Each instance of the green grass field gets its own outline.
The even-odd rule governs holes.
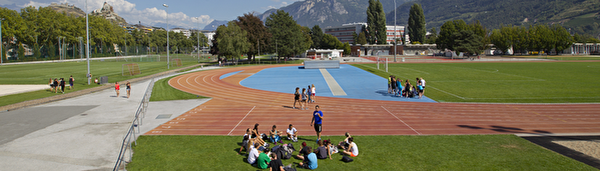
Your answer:
[[[160,101],[175,100],[196,99],[206,98],[208,97],[194,95],[174,88],[169,85],[168,82],[171,78],[176,77],[175,76],[171,77],[170,77],[159,80],[155,82],[150,100],[151,101]]]
[[[61,63],[23,64],[24,65],[6,65],[0,66],[0,80],[0,84],[48,84],[49,78],[65,78],[67,81],[71,74],[75,78],[74,90],[64,90],[68,93],[73,91],[85,89],[97,86],[98,85],[87,85],[86,73],[87,73],[87,62],[63,62]],[[118,60],[92,61],[90,63],[90,69],[94,78],[104,76],[108,76],[109,83],[155,74],[160,72],[167,71],[166,56],[163,60],[161,56],[161,62],[137,62]],[[49,89],[38,91],[6,96],[2,96],[2,101],[0,101],[0,106],[17,103],[23,101],[58,95],[54,93],[50,93]],[[127,64],[129,63],[137,63],[142,73],[134,76],[122,76],[122,64]],[[173,58],[181,58],[183,67],[193,65],[199,62],[195,59],[188,55],[172,55]],[[181,67],[171,67],[172,70]]]
[[[597,170],[592,167],[543,148],[513,135],[461,135],[459,136],[356,136],[355,140],[360,152],[359,156],[354,158],[355,162],[345,163],[339,160],[343,157],[339,154],[334,154],[332,159],[318,160],[318,170],[459,170],[555,170],[559,171],[568,170]],[[138,145],[134,147],[133,161],[127,165],[127,170],[259,170],[246,162],[247,154],[238,155],[238,151],[241,143],[241,136],[141,136],[137,141]],[[299,151],[301,147],[301,142],[306,141],[309,146],[316,147],[314,136],[301,136],[298,143],[292,143]],[[340,136],[325,136],[324,139],[330,139],[336,143],[344,139]],[[301,160],[293,159],[282,160],[284,165],[301,162]],[[285,143],[292,142],[285,139]],[[299,154],[296,150],[293,155]]]
[[[525,62],[523,63],[434,63],[412,64],[389,64],[389,73],[385,73],[385,69],[377,70],[375,64],[355,64],[353,65],[385,78],[390,75],[394,75],[404,80],[409,79],[413,85],[417,77],[423,77],[427,82],[425,93],[426,96],[440,102],[483,102],[506,103],[577,103],[600,102],[600,66],[600,62]]]

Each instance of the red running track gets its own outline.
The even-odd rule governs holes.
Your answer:
[[[248,88],[240,85],[240,81],[265,68],[287,66],[292,65],[278,65],[276,66],[256,66],[229,68],[196,72],[175,77],[169,81],[170,85],[180,90],[199,95],[213,98],[213,99],[146,133],[148,135],[244,135],[246,128],[252,128],[255,123],[260,123],[260,130],[264,132],[270,129],[272,125],[277,125],[279,130],[284,131],[290,123],[295,125],[301,135],[315,135],[314,130],[310,125],[313,110],[315,105],[319,104],[324,114],[322,135],[342,135],[346,132],[350,132],[354,135],[420,135],[463,134],[504,134],[527,133],[536,134],[559,133],[600,133],[600,104],[483,104],[461,103],[425,103],[367,100],[326,97],[317,97],[317,102],[309,105],[311,110],[292,109],[293,101],[293,94],[266,91]],[[218,78],[222,75],[240,70],[244,71],[221,80]]]

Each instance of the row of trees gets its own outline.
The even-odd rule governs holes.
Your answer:
[[[54,58],[57,54],[59,40],[73,51],[77,51],[81,48],[77,48],[81,39],[85,45],[86,28],[85,21],[85,17],[70,16],[63,13],[59,13],[49,7],[43,7],[37,8],[29,6],[22,9],[19,14],[17,11],[6,8],[0,8],[0,17],[5,19],[2,23],[2,37],[4,49],[13,49],[18,48],[19,56],[24,58],[21,48],[25,45],[33,49],[34,59],[44,57]],[[98,16],[89,15],[89,22],[90,42],[92,53],[115,53],[114,45],[120,46],[120,51],[124,51],[129,46],[139,46],[154,47],[154,49],[166,47],[166,31],[162,30],[155,30],[147,34],[134,29],[130,34],[122,27]],[[197,44],[197,39],[195,34],[188,38],[181,33],[170,32],[170,42],[174,53],[183,52],[179,49],[190,49]],[[207,41],[203,34],[200,34],[203,44],[205,47]],[[1,53],[3,57],[7,53]]]
[[[244,54],[247,56],[248,60],[254,60],[256,55],[267,53],[276,53],[278,57],[289,57],[298,55],[304,53],[308,48],[329,49],[345,49],[345,53],[350,53],[350,45],[347,43],[342,43],[335,37],[328,34],[324,34],[321,28],[316,24],[312,29],[298,25],[291,15],[283,10],[279,10],[269,16],[264,24],[255,14],[245,14],[230,22],[226,26],[222,25],[217,28],[216,33],[213,37],[213,45],[211,48],[211,54],[222,56],[229,58],[237,58]]]
[[[555,50],[557,54],[565,49],[569,48],[574,42],[573,38],[565,28],[559,25],[553,25],[549,26],[545,25],[536,25],[527,27],[523,26],[503,26],[499,29],[494,29],[490,36],[490,42],[503,52],[507,52],[512,47],[516,52],[535,51],[543,51],[548,52]]]

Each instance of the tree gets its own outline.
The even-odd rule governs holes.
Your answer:
[[[376,0],[369,0],[369,5],[367,9],[367,27],[366,31],[367,33],[366,37],[368,42],[372,44],[383,44],[387,43],[387,31],[385,13],[383,10],[383,6],[379,0],[375,1]]]
[[[312,27],[310,34],[311,34],[311,38],[313,42],[311,48],[315,48],[318,49],[322,48],[321,45],[321,41],[324,35],[323,31],[322,30],[319,26],[320,25],[316,25]]]
[[[432,27],[430,31],[431,34],[428,37],[427,35],[427,39],[425,41],[426,44],[435,44],[435,40],[436,41],[438,37],[436,28],[434,27]]]
[[[365,32],[360,32],[358,36],[357,41],[356,43],[359,44],[363,45],[368,43],[365,35]]]
[[[573,45],[573,41],[572,37],[567,30],[563,27],[555,24],[555,25],[552,26],[552,30],[556,39],[554,47],[558,56],[558,53],[563,51],[563,50],[568,48]]]
[[[420,4],[414,3],[411,7],[409,12],[408,25],[409,36],[412,43],[416,41],[420,42],[425,42],[426,32],[425,24],[425,19],[424,15],[423,10]]]
[[[215,30],[215,35],[213,35],[212,46],[210,50],[210,53],[213,55],[217,55],[219,57],[223,56],[222,52],[219,49],[219,42],[217,41],[220,36],[223,33],[219,32],[225,29],[225,28],[218,29],[221,27],[227,27],[223,25],[220,26],[218,26],[216,32]]]
[[[347,42],[343,44],[344,54],[345,55],[350,55],[351,53],[351,47],[349,43]]]
[[[322,44],[323,45],[321,45],[323,49],[334,49],[343,48],[343,43],[337,39],[338,38],[334,36],[329,34],[325,34],[323,37]]]
[[[482,43],[483,38],[480,36],[474,33],[474,31],[470,30],[460,30],[460,31],[453,33],[453,37],[456,38],[455,43],[456,43],[455,50],[459,52],[466,52],[473,55],[478,54],[482,52],[479,47]]]
[[[296,53],[300,51],[306,51],[302,48],[309,48],[304,46],[307,42],[306,37],[304,36],[301,28],[291,16],[286,12],[282,10],[277,10],[276,12],[271,14],[266,20],[265,24],[269,31],[272,35],[271,45],[276,45],[269,50],[276,50],[278,58],[279,57],[283,56],[286,57],[292,56]]]
[[[269,46],[269,40],[271,39],[271,35],[266,27],[263,23],[260,18],[259,18],[253,13],[248,13],[243,16],[239,16],[235,22],[240,28],[248,33],[247,38],[250,45],[248,52],[247,51],[248,60],[254,60],[255,55],[259,55],[257,50],[261,49],[264,53]]]
[[[243,54],[247,53],[249,48],[251,44],[247,41],[247,32],[239,27],[234,21],[230,21],[227,26],[220,26],[217,31],[221,33],[217,39],[219,51],[225,56],[232,58],[239,57]]]
[[[303,53],[312,46],[313,46],[313,42],[314,43],[311,36],[311,29],[307,27],[304,27],[298,24],[298,27],[300,27],[302,32],[303,38],[304,36],[304,41],[300,42],[298,48],[295,48],[295,54],[299,54]]]
[[[482,27],[476,23],[474,24],[468,25],[462,20],[455,20],[453,21],[449,21],[443,24],[441,28],[439,36],[436,41],[437,48],[442,49],[446,49],[454,51],[465,52],[473,54],[480,54],[484,49],[486,45],[484,42],[484,38],[482,35],[483,32],[484,37],[487,31],[482,31]]]
[[[25,59],[25,51],[22,43],[19,43],[18,50],[18,59],[23,60]]]

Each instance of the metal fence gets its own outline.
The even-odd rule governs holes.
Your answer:
[[[155,80],[156,79],[152,78],[148,86],[141,102],[136,112],[133,120],[124,138],[123,137],[122,145],[120,149],[118,158],[112,171],[118,171],[122,165],[123,167],[125,163],[131,162],[133,152],[132,147],[132,143],[136,143],[134,144],[137,145],[136,138],[137,140],[136,133],[140,134],[140,130],[139,126],[143,124],[142,120],[145,116],[146,111],[148,107],[149,99],[150,99]],[[128,158],[125,158],[127,153],[129,153]]]

